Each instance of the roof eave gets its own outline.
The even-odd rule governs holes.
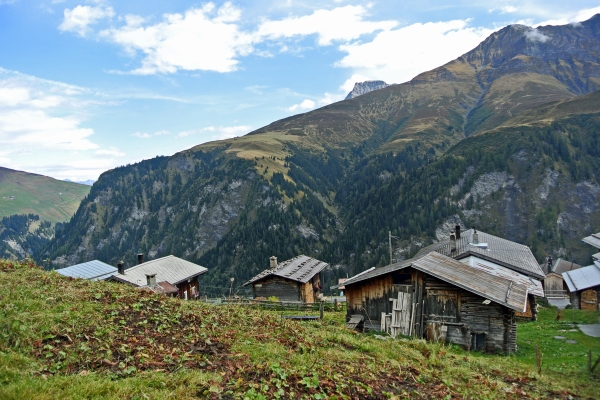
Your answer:
[[[184,278],[178,281],[174,282],[169,282],[170,284],[175,285],[176,285],[183,282],[188,280],[193,279],[207,272],[207,269],[204,269],[204,270],[200,272],[190,276]]]
[[[469,287],[458,282],[452,281],[438,274],[432,272],[423,268],[419,267],[418,264],[413,264],[412,267],[446,282],[461,288],[465,290],[478,295],[493,302],[501,305],[507,307],[516,311],[525,312],[526,306],[526,301],[523,310],[518,307],[514,306],[500,300],[495,299],[491,299],[488,295],[484,293]],[[528,293],[528,289],[526,287],[526,294]],[[525,297],[527,300],[527,295]]]

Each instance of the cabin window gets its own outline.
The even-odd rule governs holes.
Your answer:
[[[472,333],[472,337],[471,348],[472,349],[476,351],[484,351],[485,353],[486,347],[486,341],[487,335],[484,333]]]

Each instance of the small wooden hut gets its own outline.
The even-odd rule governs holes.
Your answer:
[[[587,310],[600,311],[600,261],[595,261],[592,265],[575,270],[566,272],[562,274],[564,280],[568,287],[572,306],[577,309]]]
[[[358,315],[362,316],[364,326],[370,329],[382,330],[394,336],[401,335],[414,336],[431,340],[441,340],[460,345],[465,348],[492,352],[511,353],[516,350],[516,330],[515,319],[517,314],[535,311],[534,296],[544,296],[540,279],[544,276],[537,262],[528,248],[493,236],[468,230],[461,238],[452,237],[449,241],[438,243],[422,250],[414,258],[352,277],[344,282],[349,320]],[[477,236],[485,238],[487,242],[479,242]]]
[[[254,298],[264,298],[275,297],[281,301],[312,303],[317,300],[322,288],[321,283],[320,272],[329,265],[325,262],[303,255],[291,259],[277,264],[277,257],[270,257],[270,268],[263,271],[251,279],[242,286],[252,285]]]

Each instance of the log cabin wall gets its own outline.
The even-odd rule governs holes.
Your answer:
[[[511,353],[516,351],[516,332],[515,311],[493,302],[486,304],[482,303],[487,299],[433,277],[424,275],[424,285],[423,302],[425,314],[422,329],[427,333],[427,323],[441,323],[446,326],[445,331],[445,341],[459,345],[466,349],[484,351],[490,353]]]
[[[313,285],[311,281],[308,282],[303,284],[300,284],[302,301],[306,303],[314,303],[315,299]]]
[[[399,291],[412,292],[415,311],[413,318],[414,336],[419,337],[427,337],[432,330],[443,331],[444,340],[461,346],[466,349],[479,350],[492,353],[513,353],[516,349],[516,327],[514,311],[496,303],[482,304],[487,299],[411,268],[402,270],[403,275],[394,277],[392,273],[346,287],[348,315],[361,314],[365,317],[365,322],[371,329],[378,329],[382,312],[391,313],[392,302],[389,300],[397,297]],[[396,283],[406,277],[405,273],[410,273],[408,281]]]
[[[411,283],[410,275],[402,271],[402,274],[396,274],[392,273],[355,284],[346,287],[347,318],[354,314],[363,314],[366,326],[372,329],[380,329],[382,313],[390,314],[392,311],[392,303],[391,299],[397,298],[399,292],[411,292],[414,290]]]
[[[279,301],[302,301],[300,284],[297,282],[285,279],[275,276],[269,276],[253,283],[253,292],[254,298],[262,297],[267,298],[273,296],[277,297]]]

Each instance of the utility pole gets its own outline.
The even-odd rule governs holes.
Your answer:
[[[389,231],[389,247],[390,265],[392,264],[392,253],[393,255],[392,248],[392,238],[391,231]]]
[[[231,300],[232,291],[232,287],[234,280],[234,279],[232,276],[230,279],[231,284],[230,285],[229,300]]]

